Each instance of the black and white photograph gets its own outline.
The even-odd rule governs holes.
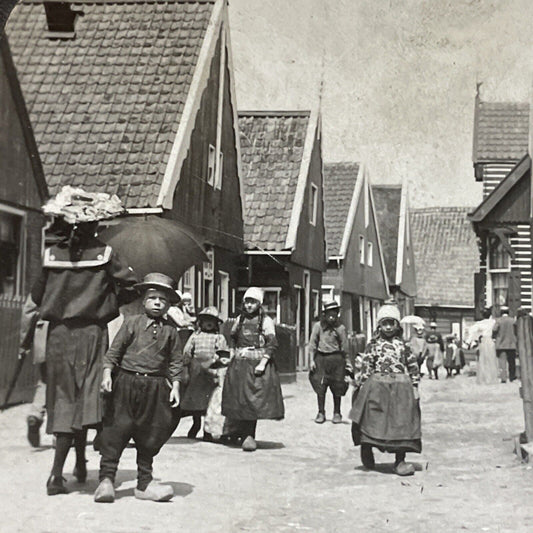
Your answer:
[[[533,190],[533,3],[527,0],[0,0],[0,515],[0,533],[240,533],[451,533],[460,532],[527,533],[533,531]]]

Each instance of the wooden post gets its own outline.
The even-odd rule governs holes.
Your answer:
[[[533,323],[533,318],[528,314],[521,314],[517,319],[518,355],[519,353],[521,376],[521,384],[524,414],[526,437],[529,443],[533,438]]]

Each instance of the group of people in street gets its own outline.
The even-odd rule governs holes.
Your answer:
[[[152,473],[154,459],[185,416],[194,418],[188,437],[196,437],[203,423],[203,440],[240,446],[246,453],[257,450],[256,425],[260,419],[283,420],[285,412],[279,376],[274,361],[277,346],[275,324],[263,309],[263,290],[254,286],[245,290],[240,314],[232,322],[225,336],[220,330],[223,322],[216,307],[207,307],[196,314],[189,301],[177,289],[175,280],[160,272],[151,272],[140,283],[133,270],[97,237],[98,220],[68,221],[59,215],[48,231],[55,236],[47,241],[41,274],[31,291],[21,333],[21,352],[29,351],[39,319],[47,324],[45,348],[41,360],[46,391],[46,430],[55,437],[54,459],[46,486],[49,496],[69,492],[62,472],[71,446],[77,455],[73,475],[82,484],[87,478],[86,446],[88,429],[98,430],[94,443],[101,455],[98,486],[94,495],[95,502],[114,502],[114,483],[121,456],[128,443],[133,440],[137,455],[137,484],[135,498],[165,502],[173,496],[172,486],[155,483]],[[317,395],[318,411],[315,422],[322,425],[326,418],[325,406],[328,387],[333,395],[333,423],[342,422],[341,400],[352,382],[354,391],[350,415],[354,445],[361,446],[361,457],[364,468],[375,468],[372,448],[396,454],[394,470],[399,476],[414,474],[414,466],[405,462],[406,452],[421,452],[421,433],[418,385],[420,376],[417,356],[403,339],[398,306],[386,304],[378,311],[376,332],[363,353],[353,357],[344,327],[340,322],[340,305],[333,301],[324,303],[322,318],[313,328],[309,344],[311,385]],[[119,317],[120,306],[140,298],[139,312],[124,316],[109,345],[108,325]],[[38,442],[43,413],[28,415],[28,436],[33,445]]]
[[[423,324],[419,323],[413,326],[414,332],[409,342],[411,349],[416,356],[419,367],[421,371],[425,362],[429,379],[439,379],[439,370],[442,366],[446,372],[446,378],[450,378],[454,375],[458,375],[465,364],[464,353],[461,346],[460,340],[453,334],[446,335],[444,339],[438,331],[436,322],[431,322],[427,333]]]
[[[495,319],[490,308],[485,309],[483,319],[475,323],[470,329],[467,341],[469,345],[477,347],[479,353],[476,376],[477,382],[481,384],[494,384],[500,382],[514,381],[517,377],[516,370],[517,347],[516,324],[516,319],[510,316],[508,307],[503,305],[500,309],[501,315]]]

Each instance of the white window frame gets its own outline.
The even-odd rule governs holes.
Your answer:
[[[193,306],[196,306],[196,302],[195,295],[196,294],[195,287],[196,275],[195,270],[197,269],[193,266],[186,271],[180,279],[178,285],[179,290],[183,293],[188,292],[191,294],[191,302]]]
[[[230,308],[230,277],[228,273],[223,271],[218,270],[219,280],[219,285],[217,297],[219,313],[220,312],[221,319],[226,320],[229,318]]]
[[[310,190],[310,196],[309,200],[310,204],[310,224],[315,226],[317,221],[318,207],[318,187],[315,183],[311,183]]]
[[[373,267],[373,243],[369,241],[368,243],[367,241],[367,256],[366,258],[367,262],[367,266],[372,267]]]
[[[359,262],[361,265],[365,265],[365,239],[364,235],[359,234]]]
[[[322,305],[328,301],[337,301],[335,295],[335,286],[333,285],[323,285],[321,286],[322,296]]]
[[[209,143],[208,150],[208,165],[207,176],[206,180],[209,185],[214,186],[215,182],[216,174],[216,147]]]
[[[20,218],[20,230],[18,238],[19,240],[19,253],[17,259],[16,277],[13,296],[20,296],[24,294],[25,285],[26,259],[27,233],[27,215],[25,211],[0,203],[0,212],[16,216]],[[3,295],[0,292],[0,297]]]
[[[218,163],[216,167],[216,172],[214,188],[218,190],[220,190],[222,186],[223,165],[224,163],[224,155],[222,151],[220,151],[219,154],[218,159]]]
[[[494,299],[493,295],[494,287],[493,280],[492,278],[493,274],[509,274],[512,268],[511,265],[511,256],[508,257],[508,267],[504,268],[491,268],[490,259],[491,255],[490,250],[490,238],[487,237],[487,250],[486,257],[487,273],[486,300],[487,306],[490,307],[494,304]],[[507,290],[510,288],[508,286]]]

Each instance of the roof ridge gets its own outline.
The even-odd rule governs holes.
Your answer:
[[[239,110],[238,113],[239,117],[252,116],[264,117],[291,116],[300,116],[304,117],[310,116],[311,112],[310,110],[245,110],[243,111]]]
[[[44,2],[51,3],[85,4],[162,4],[170,4],[174,3],[189,4],[214,4],[218,0],[19,0],[19,4],[43,4]]]

